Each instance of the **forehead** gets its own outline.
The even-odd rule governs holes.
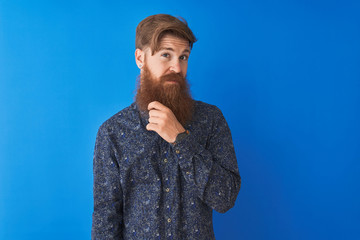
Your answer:
[[[181,38],[176,37],[172,35],[167,34],[161,39],[160,43],[160,47],[159,45],[160,50],[163,48],[174,48],[177,50],[183,51],[186,50],[190,51],[190,45],[188,41]]]

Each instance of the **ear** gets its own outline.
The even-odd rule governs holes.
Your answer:
[[[141,50],[142,49],[137,48],[135,52],[135,60],[137,65],[141,70],[144,65],[145,55],[145,51]]]

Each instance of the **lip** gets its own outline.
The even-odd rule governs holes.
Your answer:
[[[169,80],[165,82],[167,83],[176,84],[174,83],[178,84],[178,82],[176,81]]]

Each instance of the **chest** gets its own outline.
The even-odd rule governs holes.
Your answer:
[[[146,186],[158,187],[159,189],[163,185],[169,185],[181,181],[181,174],[176,153],[171,145],[160,137],[156,132],[148,131],[145,129],[140,129],[137,131],[124,131],[119,134],[118,144],[117,159],[119,166],[120,178],[123,189],[128,189],[129,187]],[[203,127],[200,132],[195,130],[192,125],[187,126],[193,136],[193,138],[196,143],[206,147],[209,134]]]

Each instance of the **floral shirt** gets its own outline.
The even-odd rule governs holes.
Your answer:
[[[146,130],[148,122],[148,113],[140,111],[135,103],[116,114],[101,125],[97,135],[93,162],[94,184],[94,207],[92,227],[92,239],[189,239],[204,240],[215,239],[212,220],[212,210],[223,213],[233,207],[240,188],[241,182],[230,130],[220,110],[216,107],[199,101],[195,101],[193,118],[184,128],[190,131],[188,135],[175,144],[168,143],[155,132]]]

